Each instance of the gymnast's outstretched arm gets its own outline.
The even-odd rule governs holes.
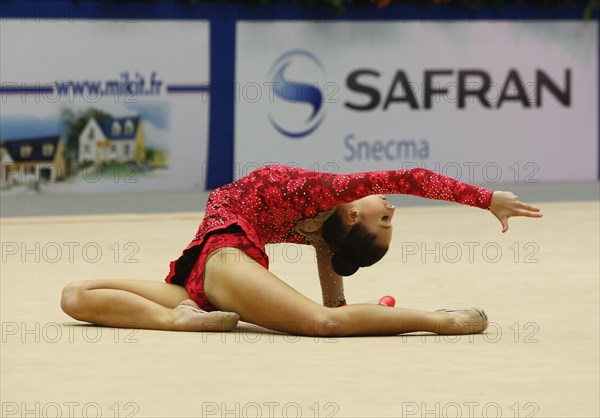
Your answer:
[[[413,169],[409,170],[395,170],[347,174],[322,174],[323,196],[331,195],[330,205],[334,205],[355,200],[373,194],[408,194],[431,199],[442,200],[488,209],[502,223],[502,232],[506,232],[508,228],[508,218],[515,216],[538,218],[542,217],[540,209],[521,202],[517,196],[510,192],[502,191],[494,191],[470,185],[425,169]],[[327,205],[324,209],[330,209]]]

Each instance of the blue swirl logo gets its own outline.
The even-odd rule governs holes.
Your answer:
[[[324,119],[325,113],[323,106],[324,99],[320,89],[315,85],[290,80],[286,78],[286,71],[292,66],[297,66],[301,65],[303,69],[309,68],[316,69],[323,74],[324,68],[320,61],[310,52],[303,50],[292,50],[279,57],[269,71],[269,77],[273,82],[272,87],[274,95],[288,103],[299,103],[311,106],[311,112],[306,119],[295,123],[290,123],[289,118],[280,115],[275,117],[272,112],[268,116],[269,121],[278,132],[292,139],[300,139],[310,134],[317,129]],[[295,125],[284,129],[283,124]]]

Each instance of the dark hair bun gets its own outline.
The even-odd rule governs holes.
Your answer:
[[[339,254],[334,254],[332,257],[332,265],[333,269],[338,275],[343,276],[350,276],[357,272],[359,268],[359,266],[351,261],[347,259]]]

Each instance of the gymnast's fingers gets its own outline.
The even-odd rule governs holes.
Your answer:
[[[502,233],[505,233],[509,228],[508,219],[509,218],[504,216],[500,218],[499,219],[502,225]]]
[[[543,214],[536,211],[533,211],[521,209],[522,210],[517,210],[515,215],[513,216],[520,216],[537,218],[541,218],[543,215]]]
[[[524,202],[519,202],[520,204],[520,208],[523,209],[533,212],[540,212],[540,209],[531,205],[523,203]]]

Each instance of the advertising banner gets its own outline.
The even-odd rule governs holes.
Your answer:
[[[571,21],[545,22],[476,21],[446,22],[275,22],[247,21],[237,23],[235,137],[236,177],[241,177],[257,166],[272,162],[296,165],[317,170],[347,172],[424,167],[467,182],[529,182],[597,179],[598,173],[598,22]]]
[[[209,99],[209,23],[202,21],[139,21],[53,19],[6,19],[1,24],[0,94],[1,104],[0,148],[1,154],[1,194],[6,195],[30,192],[34,188],[49,193],[86,193],[90,192],[204,189],[204,168],[207,154]]]

